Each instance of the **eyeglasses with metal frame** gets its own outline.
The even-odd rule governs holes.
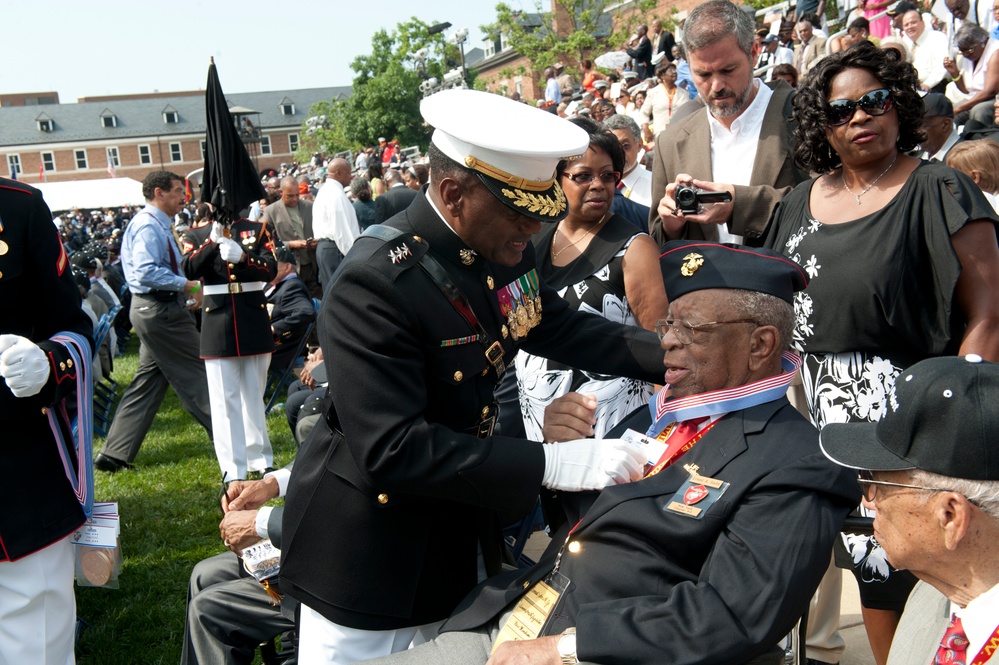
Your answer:
[[[872,503],[876,500],[878,486],[904,488],[935,492],[949,492],[956,491],[948,488],[931,487],[875,480],[872,475],[871,471],[864,470],[859,472],[857,481],[860,486],[863,497],[867,502]]]
[[[691,324],[685,321],[673,319],[661,319],[656,321],[655,329],[661,341],[670,329],[678,341],[684,344],[689,344],[693,343],[697,332],[710,332],[709,327],[713,326],[730,324],[749,323],[753,324],[758,327],[759,323],[752,319],[744,319],[725,321],[708,322],[697,324]]]
[[[881,116],[893,108],[894,103],[891,91],[887,89],[879,89],[868,92],[856,100],[839,99],[828,102],[825,111],[828,126],[839,126],[848,123],[854,116],[858,105],[869,116]]]

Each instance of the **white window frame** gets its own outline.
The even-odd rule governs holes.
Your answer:
[[[120,158],[120,154],[117,146],[110,146],[106,148],[106,156],[108,161],[113,167],[117,168],[121,166]]]
[[[300,146],[300,138],[298,133],[288,133],[289,148],[289,152],[293,154],[296,153]]]
[[[84,170],[89,169],[89,165],[87,153],[86,149],[74,149],[74,161],[77,170]],[[80,164],[82,154],[82,167]]]
[[[101,116],[101,124],[103,128],[113,128],[117,127],[117,120],[116,115],[112,114],[110,115],[105,115]],[[107,119],[111,121],[110,125],[106,123]]]
[[[138,161],[140,165],[150,165],[153,163],[150,144],[141,144],[137,146]],[[145,149],[145,155],[143,155],[143,149]]]
[[[45,151],[40,153],[40,158],[44,173],[45,172],[55,172],[56,170],[54,153],[50,151]],[[46,156],[48,156],[48,160],[46,160]]]
[[[7,154],[7,162],[8,174],[19,175],[23,172],[21,166],[20,154],[16,153]]]
[[[37,123],[39,131],[48,133],[54,131],[54,121],[50,119],[38,119]]]
[[[169,146],[171,161],[173,163],[184,162],[183,157],[182,144],[179,142],[170,142]],[[175,158],[174,153],[174,149],[176,146],[177,158]]]
[[[165,124],[174,124],[179,123],[179,113],[176,111],[163,111],[163,119]]]
[[[270,135],[262,135],[260,138],[261,155],[271,155],[272,151],[270,139]]]
[[[202,162],[206,159],[207,149],[207,141],[203,139],[200,142],[200,150]]]
[[[291,102],[280,104],[280,110],[282,115],[295,115],[295,103]]]

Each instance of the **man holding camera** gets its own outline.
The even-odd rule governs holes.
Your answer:
[[[781,81],[765,85],[753,77],[753,65],[759,54],[752,18],[726,0],[714,0],[698,6],[687,19],[683,42],[699,97],[690,104],[706,105],[675,119],[657,138],[653,171],[653,198],[659,204],[650,211],[649,232],[661,245],[672,239],[701,239],[759,245],[771,211],[776,202],[805,176],[794,168],[788,122],[792,89]],[[695,207],[682,211],[674,194],[679,186],[731,194],[730,202],[695,201]]]

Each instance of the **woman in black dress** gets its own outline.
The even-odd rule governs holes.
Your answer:
[[[794,344],[804,357],[802,375],[810,414],[817,427],[830,422],[878,421],[893,404],[895,379],[905,367],[930,356],[976,353],[989,360],[999,360],[999,311],[996,287],[999,282],[999,262],[994,211],[971,180],[948,167],[907,156],[926,136],[920,131],[922,109],[915,69],[892,52],[865,42],[821,60],[802,83],[795,98],[795,157],[799,164],[821,175],[798,186],[775,208],[766,245],[799,262],[810,275],[810,288],[796,295]],[[864,621],[877,663],[884,664],[897,623],[914,577],[891,569],[877,540],[850,536],[847,543],[854,572],[860,582]]]

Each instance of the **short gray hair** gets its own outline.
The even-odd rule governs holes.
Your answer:
[[[636,121],[630,116],[619,114],[615,114],[603,121],[602,128],[609,131],[618,130],[628,130],[637,142],[641,140],[641,131]]]
[[[689,56],[692,51],[712,45],[730,35],[735,36],[739,47],[747,56],[751,56],[755,37],[755,24],[749,13],[728,0],[711,0],[695,8],[686,19],[682,42],[685,53]]]
[[[731,301],[743,317],[754,319],[760,326],[774,326],[778,333],[779,348],[782,353],[790,348],[795,320],[794,309],[792,304],[776,296],[756,291],[737,289],[732,289],[731,294]]]
[[[966,49],[978,44],[983,44],[989,39],[989,33],[983,28],[975,23],[965,22],[958,30],[955,35],[955,44],[962,50]]]
[[[912,484],[928,487],[943,488],[962,494],[970,502],[976,505],[992,519],[999,521],[999,481],[989,481],[964,479],[947,476],[919,469],[908,471]],[[926,502],[930,499],[931,495],[927,493]]]

